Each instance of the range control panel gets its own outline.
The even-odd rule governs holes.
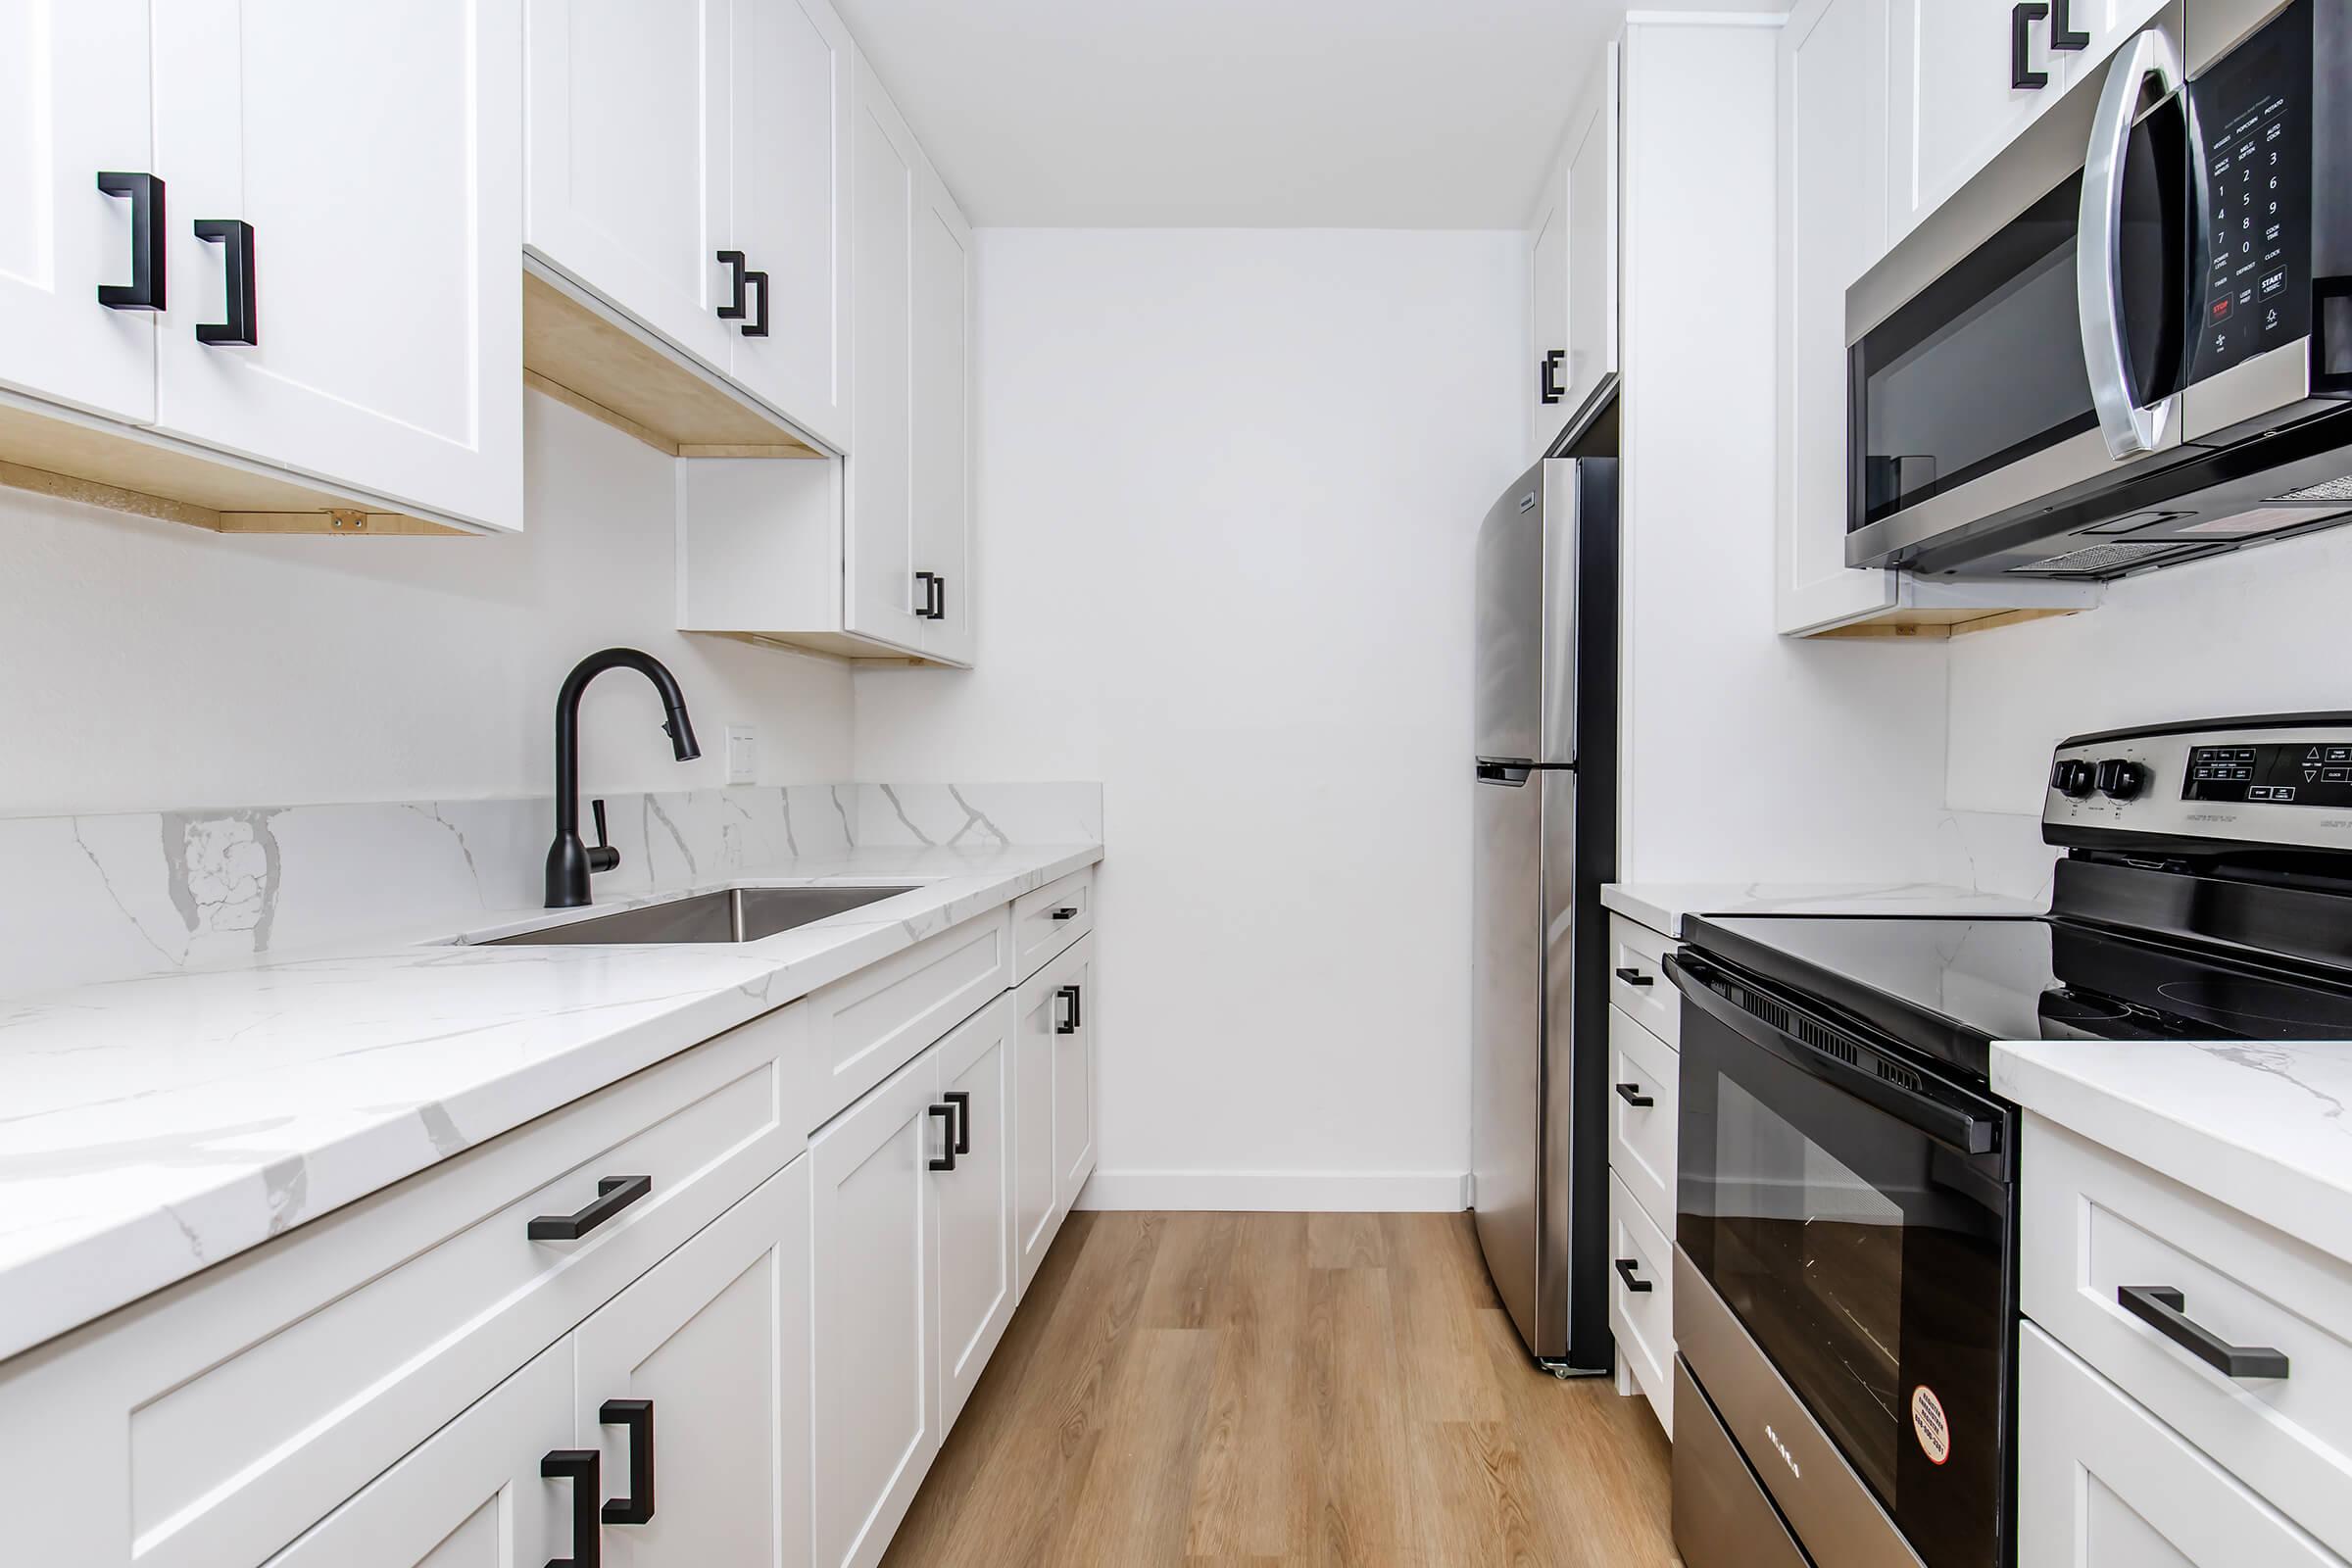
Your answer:
[[[2201,802],[2261,803],[2352,808],[2352,733],[2337,741],[2239,746],[2201,746],[2191,749],[2182,798]]]
[[[2053,760],[2043,809],[2044,840],[2055,845],[2113,846],[2121,838],[2143,837],[2178,850],[2190,841],[2330,849],[2352,852],[2352,712],[2228,720],[2195,727],[2161,727],[2079,737],[2060,743]]]

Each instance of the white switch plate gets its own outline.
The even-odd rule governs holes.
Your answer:
[[[729,786],[755,784],[758,776],[757,734],[754,727],[746,725],[727,725],[724,733],[727,773],[726,781]]]

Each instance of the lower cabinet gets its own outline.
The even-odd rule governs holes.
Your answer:
[[[1014,1134],[1012,1204],[1018,1287],[1024,1292],[1095,1164],[1094,942],[1089,934],[1043,966],[1018,988],[1013,1035],[1016,1104]]]
[[[953,1168],[936,1177],[939,1208],[939,1349],[943,1427],[954,1424],[1009,1321],[1017,1296],[1011,1194],[1013,1141],[1012,999],[1004,995],[935,1047],[941,1096],[958,1110]]]

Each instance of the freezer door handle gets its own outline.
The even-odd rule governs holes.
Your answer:
[[[1482,760],[1476,763],[1476,775],[1479,783],[1495,784],[1516,788],[1525,786],[1533,772],[1533,765],[1525,762],[1510,762]]]

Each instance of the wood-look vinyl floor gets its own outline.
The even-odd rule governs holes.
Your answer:
[[[1670,1568],[1669,1447],[1644,1400],[1620,1398],[1605,1378],[1562,1383],[1531,1365],[1492,1289],[1465,1214],[1318,1215],[1072,1213],[899,1531],[884,1568],[1337,1568],[1343,1564],[1430,1568]]]

